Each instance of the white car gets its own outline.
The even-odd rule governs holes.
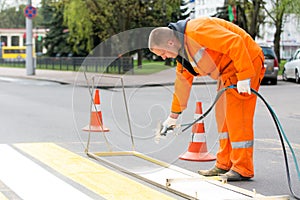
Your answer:
[[[282,77],[284,81],[287,81],[292,79],[296,81],[296,83],[300,83],[300,49],[298,49],[294,54],[286,63],[283,70]]]

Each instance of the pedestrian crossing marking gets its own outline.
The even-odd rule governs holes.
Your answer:
[[[58,172],[99,195],[107,199],[162,199],[160,200],[169,199],[174,199],[169,196],[119,174],[88,159],[71,152],[53,143],[23,143],[21,144],[15,144],[14,146],[38,160],[49,166]]]
[[[67,183],[45,169],[27,157],[23,155],[11,146],[4,144],[0,144],[0,155],[1,159],[0,172],[0,181],[10,190],[7,192],[12,192],[18,197],[15,199],[30,200],[53,200],[68,199],[77,200],[93,200],[91,198],[68,183]],[[16,197],[8,196],[9,199],[14,199]]]

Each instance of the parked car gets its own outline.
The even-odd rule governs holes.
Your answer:
[[[282,75],[283,80],[285,81],[292,80],[290,79],[295,80],[296,83],[300,83],[300,49],[298,49],[289,60],[285,63]]]
[[[278,77],[279,65],[278,60],[275,53],[272,48],[272,47],[266,44],[260,44],[261,49],[262,48],[264,55],[265,59],[264,64],[266,68],[265,74],[263,80],[263,82],[266,82],[276,86]]]

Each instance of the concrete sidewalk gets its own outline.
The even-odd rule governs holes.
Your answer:
[[[175,78],[175,68],[164,70],[160,72],[148,75],[140,75],[124,74],[120,75],[112,74],[90,73],[85,73],[81,72],[50,70],[36,70],[34,75],[26,75],[26,68],[8,68],[0,67],[0,77],[6,77],[15,78],[40,80],[57,82],[63,84],[70,84],[80,86],[85,86],[92,85],[93,81],[96,87],[105,88],[122,87],[122,80],[125,87],[141,87],[152,86],[173,85]],[[217,82],[208,77],[195,77],[194,84],[209,84]]]

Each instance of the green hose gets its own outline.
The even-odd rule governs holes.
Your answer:
[[[287,154],[284,142],[284,139],[287,144],[292,154],[293,159],[295,164],[295,167],[298,175],[298,179],[300,182],[300,172],[297,160],[295,154],[295,153],[286,135],[284,132],[279,120],[277,116],[274,111],[265,99],[258,92],[251,88],[251,92],[253,93],[261,99],[264,103],[268,109],[272,117],[277,129],[281,143],[282,148],[284,155],[284,159],[286,168],[286,172],[288,183],[289,189],[291,193],[295,198],[299,200],[300,198],[300,197],[295,194],[292,188],[291,177],[289,167]],[[210,107],[198,118],[191,123],[182,125],[183,126],[187,126],[181,131],[183,132],[185,131],[194,125],[194,124],[203,119],[208,115],[215,105],[223,93],[227,90],[236,88],[236,85],[232,85],[227,87],[220,90],[217,94],[214,101]]]

